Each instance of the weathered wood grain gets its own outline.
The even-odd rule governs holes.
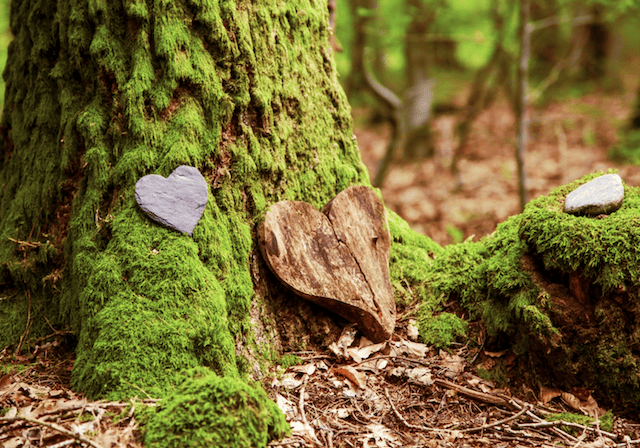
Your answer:
[[[356,323],[362,332],[375,343],[389,339],[395,327],[395,304],[388,271],[390,240],[385,209],[381,201],[369,187],[355,186],[343,191],[327,204],[321,212],[309,204],[296,201],[283,201],[270,206],[259,229],[259,245],[264,258],[273,272],[283,283],[297,294],[322,306]]]

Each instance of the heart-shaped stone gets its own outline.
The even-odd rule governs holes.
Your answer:
[[[321,212],[309,204],[297,201],[283,201],[272,205],[266,213],[258,232],[261,252],[269,267],[282,282],[296,293],[358,324],[361,331],[373,342],[381,342],[390,338],[395,327],[395,302],[389,276],[389,258],[390,238],[384,204],[371,189],[363,186],[354,186],[343,191],[325,206]]]
[[[166,178],[159,175],[148,175],[139,179],[135,186],[135,193],[136,201],[144,212],[154,220],[161,223],[182,233],[187,233],[191,235],[203,214],[208,198],[208,185],[199,170],[193,167],[183,165],[178,167]]]

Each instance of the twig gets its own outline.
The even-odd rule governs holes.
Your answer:
[[[545,427],[549,427],[553,433],[557,435],[566,441],[573,442],[575,443],[578,439],[574,437],[562,430],[558,428],[554,425],[548,425]],[[527,415],[534,419],[539,423],[549,423],[530,411],[527,411]],[[516,424],[520,427],[529,427],[523,425],[529,425],[527,424]],[[540,426],[543,427],[545,426]]]
[[[552,421],[542,421],[531,423],[519,423],[518,426],[525,428],[543,428],[552,427],[565,426],[592,432],[599,433],[606,436],[614,439],[617,437],[616,435],[602,430],[597,428],[594,428],[580,424],[561,420],[556,420]]]
[[[31,297],[29,288],[27,286],[26,291],[28,299],[28,310],[27,323],[24,332],[21,337],[18,345],[14,354],[17,358],[19,355],[24,341],[28,335],[30,330],[31,320]]]
[[[400,413],[393,402],[386,387],[385,386],[384,391],[386,396],[397,418],[408,428],[417,430],[435,432],[450,432],[450,430],[445,429],[426,427],[428,426],[416,425],[410,424]]]
[[[562,16],[562,18],[554,17],[550,17],[534,22],[530,22],[528,25],[530,32],[536,31],[544,28],[560,24],[561,23],[566,23],[571,22],[573,27],[585,25],[594,22],[595,20],[594,16],[590,14],[577,17]]]
[[[454,390],[463,395],[482,402],[505,407],[512,408],[512,409],[516,407],[514,404],[500,397],[488,394],[471,389],[443,379],[436,378],[433,384],[443,387]]]
[[[308,374],[304,374],[300,391],[300,395],[298,405],[298,409],[300,413],[301,417],[303,423],[305,428],[313,428],[309,425],[304,408],[304,396],[307,382],[309,377]],[[322,445],[315,434],[315,430],[311,434],[313,437],[313,442],[317,443],[318,445]]]
[[[472,428],[460,430],[462,432],[470,433],[474,432],[478,432],[495,426],[501,425],[510,421],[514,420],[518,418],[524,414],[530,409],[530,405],[526,405],[526,406],[522,408],[519,412],[511,416],[501,420],[494,422],[490,424],[486,424],[479,427]]]
[[[42,242],[34,242],[18,240],[10,237],[7,239],[21,246],[32,248],[37,248],[42,246]]]
[[[63,427],[56,424],[36,419],[25,417],[21,417],[18,416],[14,417],[0,417],[0,422],[12,423],[19,421],[23,421],[31,423],[50,428],[74,439],[82,443],[87,444],[95,448],[102,448],[100,445],[90,440]]]

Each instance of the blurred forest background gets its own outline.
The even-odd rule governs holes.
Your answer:
[[[599,169],[617,168],[628,185],[639,186],[640,182],[640,0],[526,0],[518,3],[508,0],[329,0],[329,8],[335,29],[332,44],[340,79],[353,107],[356,134],[363,157],[375,185],[381,187],[386,204],[408,221],[415,230],[426,234],[440,244],[458,243],[473,235],[477,238],[492,232],[497,224],[521,210],[520,181],[522,177],[528,200],[548,193],[551,189]],[[0,0],[0,66],[4,70],[11,34],[9,30],[10,0]],[[521,177],[517,159],[518,125],[525,109],[528,114],[528,142],[524,140],[524,171]],[[529,3],[528,27],[523,30],[520,3]],[[4,99],[4,84],[2,80],[0,102]],[[526,61],[526,73],[517,69]],[[523,72],[527,88],[523,95]],[[524,96],[529,107],[522,110]],[[522,46],[525,34],[530,40]]]
[[[458,243],[475,234],[476,239],[493,231],[497,223],[520,211],[519,178],[524,177],[527,200],[548,194],[553,188],[597,170],[616,168],[628,185],[640,186],[640,76],[640,1],[583,0],[530,0],[518,2],[503,0],[337,0],[328,7],[335,10],[334,53],[341,80],[353,109],[359,145],[374,184],[381,187],[386,204],[409,222],[415,230],[425,233],[440,244]],[[519,119],[526,98],[528,140],[524,144],[524,176],[519,176],[516,154]],[[528,4],[527,28],[521,28],[523,8],[519,4]],[[517,70],[526,61],[526,73]],[[521,79],[527,80],[524,93]]]

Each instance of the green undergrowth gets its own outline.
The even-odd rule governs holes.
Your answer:
[[[605,402],[626,410],[637,409],[640,401],[640,376],[636,367],[640,360],[640,333],[636,329],[640,314],[640,188],[625,186],[624,204],[618,211],[599,217],[574,216],[562,212],[566,195],[579,186],[603,174],[599,171],[556,189],[547,195],[530,202],[522,213],[500,224],[494,233],[474,242],[445,246],[425,275],[425,294],[420,311],[419,328],[423,338],[433,332],[433,316],[440,313],[441,304],[454,301],[471,320],[479,320],[488,328],[489,342],[508,344],[520,358],[520,367],[530,374],[538,375],[561,387],[589,387]],[[447,317],[442,319],[451,336],[455,336],[455,319],[447,326]]]
[[[187,375],[190,379],[180,386],[174,395],[165,400],[155,409],[148,409],[143,417],[145,446],[150,448],[217,447],[241,448],[250,447],[266,447],[271,440],[278,439],[290,434],[289,426],[281,412],[260,387],[252,387],[241,381],[227,377],[220,377],[206,370],[196,368]]]

